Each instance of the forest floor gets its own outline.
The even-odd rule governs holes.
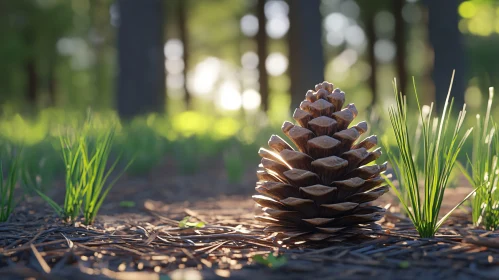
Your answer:
[[[393,200],[388,193],[379,204],[389,208],[381,223],[384,232],[373,238],[335,244],[282,246],[263,233],[264,226],[252,219],[258,209],[250,197],[254,190],[255,176],[251,167],[239,184],[229,183],[221,163],[215,160],[205,169],[192,175],[177,175],[170,161],[154,170],[148,178],[123,178],[112,190],[94,225],[86,226],[78,222],[73,225],[63,224],[39,198],[25,201],[18,206],[8,222],[0,224],[0,279],[193,279],[359,279],[377,277],[384,279],[496,279],[499,272],[499,231],[493,232],[472,228],[466,206],[457,211],[433,239],[420,239],[409,221],[399,214]],[[448,192],[444,207],[448,209],[470,191],[468,187],[459,187]],[[256,262],[256,255],[278,254],[285,257],[279,257],[273,267]],[[179,221],[190,215],[190,222],[202,222],[204,227],[179,228]],[[54,186],[51,195],[61,198],[60,186]]]

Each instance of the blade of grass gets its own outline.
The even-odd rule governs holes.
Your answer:
[[[398,149],[398,157],[387,147],[389,159],[398,178],[400,191],[395,186],[385,175],[385,179],[400,201],[421,237],[433,237],[441,225],[462,202],[455,207],[440,219],[438,218],[445,190],[449,182],[449,178],[459,153],[472,130],[468,130],[461,136],[461,131],[466,111],[466,107],[460,112],[453,131],[449,131],[453,102],[450,96],[454,75],[453,73],[443,110],[440,118],[432,118],[433,103],[430,107],[429,112],[426,117],[420,104],[414,80],[414,91],[420,120],[423,143],[422,150],[412,148],[418,143],[411,143],[409,135],[407,113],[408,115],[407,103],[405,97],[398,93],[395,82],[394,86],[396,105],[389,108],[389,115]],[[423,156],[423,166],[420,170],[415,162],[421,152]],[[420,195],[420,177],[424,178],[423,189],[423,196]],[[403,197],[402,193],[407,193],[407,197]]]

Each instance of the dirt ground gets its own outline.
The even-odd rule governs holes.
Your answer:
[[[182,175],[177,173],[172,162],[167,161],[145,178],[125,177],[113,188],[94,226],[68,225],[61,222],[46,205],[37,198],[22,202],[7,223],[0,224],[0,279],[218,279],[222,278],[241,279],[359,279],[377,277],[385,279],[496,279],[499,272],[499,232],[491,232],[471,227],[468,210],[465,206],[455,214],[434,239],[419,239],[409,221],[399,214],[394,198],[388,194],[378,203],[383,206],[391,205],[382,222],[383,232],[374,237],[342,243],[285,245],[278,243],[262,231],[264,227],[252,218],[259,210],[250,198],[254,191],[255,177],[253,168],[249,168],[241,183],[228,183],[221,161],[214,160],[210,165],[193,175]],[[254,255],[279,254],[287,258],[279,268],[269,267],[255,262]],[[449,208],[470,191],[468,187],[460,187],[448,193],[444,208]],[[201,221],[206,225],[201,228],[179,228],[179,221],[191,215],[190,222]],[[62,197],[60,183],[51,190],[51,196]],[[119,206],[124,201],[133,201],[135,205]]]

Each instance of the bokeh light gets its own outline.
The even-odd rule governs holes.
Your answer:
[[[266,68],[268,73],[273,76],[279,76],[281,75],[287,70],[288,66],[288,58],[281,53],[274,52],[276,53],[270,53],[266,60]]]
[[[475,16],[477,11],[477,10],[474,4],[470,1],[464,1],[459,5],[458,10],[459,14],[464,18],[471,18]]]
[[[339,13],[332,13],[325,17],[324,22],[324,28],[328,31],[333,31],[338,32],[344,30],[348,25],[348,19],[343,14]]]
[[[165,43],[164,50],[164,54],[166,58],[171,59],[179,59],[183,57],[183,44],[181,40],[177,39],[170,39]]]
[[[194,70],[191,74],[188,80],[188,85],[189,89],[193,95],[204,96],[210,93],[213,89],[217,81],[220,74],[221,68],[221,62],[218,58],[214,57],[208,57],[201,62],[197,64]]]
[[[254,52],[250,51],[245,53],[241,56],[241,64],[244,69],[250,69],[248,70],[256,69],[258,65],[259,61],[258,55]]]
[[[276,39],[282,38],[286,34],[289,29],[290,24],[288,16],[289,10],[289,6],[285,1],[277,0],[273,0],[265,3],[264,12],[267,19],[266,27],[266,31],[269,37]]]
[[[240,21],[240,27],[243,34],[249,37],[251,37],[257,34],[259,26],[258,24],[258,20],[256,16],[249,14],[244,16],[243,16]]]
[[[392,38],[394,34],[395,24],[395,20],[393,14],[387,11],[379,11],[375,16],[374,20],[375,30],[378,37],[388,38]]]
[[[242,99],[242,104],[244,109],[249,111],[258,109],[261,103],[261,96],[259,92],[253,89],[248,89],[244,91],[243,90]]]
[[[374,46],[374,50],[375,56],[377,60],[378,61],[382,63],[387,63],[393,60],[395,56],[396,52],[396,47],[393,41],[384,39],[380,39],[375,42]]]
[[[346,0],[340,3],[340,12],[344,14],[351,18],[356,19],[359,17],[360,13],[360,8],[356,2],[352,0]]]
[[[347,27],[344,32],[345,32],[345,38],[347,43],[352,46],[358,46],[362,45],[365,41],[365,34],[363,30],[360,26],[356,25],[352,25],[352,26]]]
[[[218,96],[217,105],[221,107],[222,109],[227,110],[237,110],[241,108],[242,104],[242,98],[239,89],[238,83],[234,81],[225,81],[220,87],[218,91]]]

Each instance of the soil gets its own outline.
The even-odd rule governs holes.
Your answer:
[[[250,197],[254,192],[255,168],[249,168],[239,183],[229,183],[221,160],[213,159],[209,165],[194,174],[184,175],[177,173],[174,161],[167,161],[145,178],[133,177],[122,178],[110,193],[94,225],[85,227],[80,221],[72,225],[65,224],[38,198],[26,200],[18,206],[8,222],[0,224],[0,279],[221,279],[360,279],[378,277],[382,279],[496,279],[499,272],[499,231],[491,232],[471,226],[469,209],[465,206],[458,210],[432,239],[420,239],[410,222],[400,214],[394,198],[388,194],[378,203],[388,209],[384,219],[380,221],[384,231],[365,239],[339,243],[315,244],[281,244],[263,232],[264,226],[252,218],[259,210]],[[470,191],[470,187],[460,187],[447,192],[444,209],[449,209]],[[283,266],[273,267],[256,262],[253,256],[269,254],[284,256]],[[190,222],[203,222],[205,227],[179,228],[179,221],[190,215]],[[62,185],[58,182],[48,195],[62,200]]]

